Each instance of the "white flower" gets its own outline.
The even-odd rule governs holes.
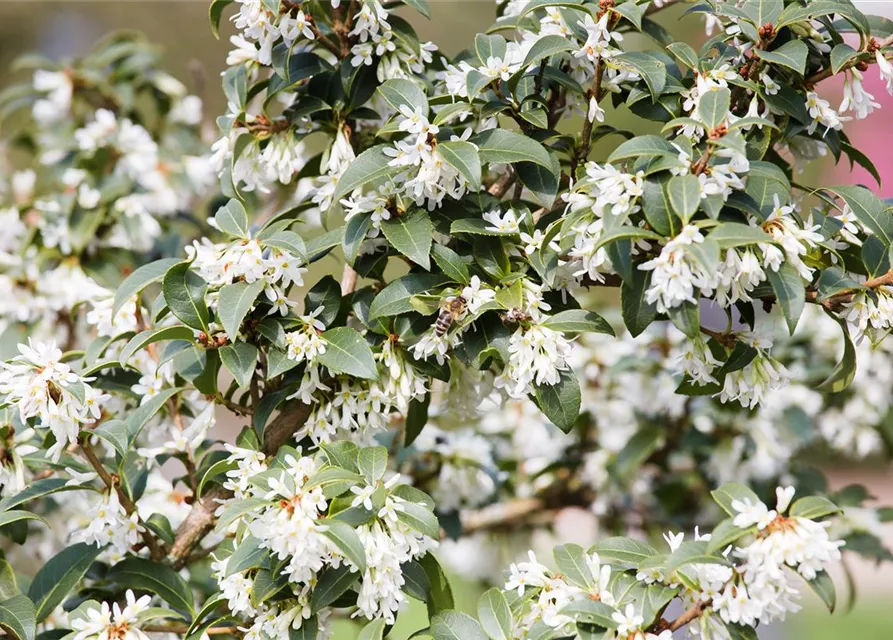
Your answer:
[[[502,216],[498,210],[493,210],[482,215],[483,219],[491,224],[486,230],[502,233],[511,234],[519,233],[520,229],[519,224],[520,221],[512,209],[508,209]]]
[[[526,587],[541,587],[545,585],[548,578],[546,574],[547,568],[543,565],[537,562],[536,557],[533,551],[528,551],[528,562],[511,563],[510,568],[510,574],[503,588],[507,591],[516,591],[519,597],[523,595]]]
[[[747,528],[755,524],[759,530],[764,530],[777,516],[777,511],[770,511],[766,505],[758,500],[754,502],[747,498],[733,500],[730,507],[739,513],[734,519],[734,525],[740,528]]]
[[[875,51],[875,56],[878,67],[879,74],[882,81],[886,82],[886,89],[889,94],[893,95],[893,65],[885,56],[880,49]]]
[[[481,307],[495,299],[496,295],[496,291],[491,288],[483,286],[479,276],[473,275],[468,285],[463,288],[461,295],[466,301],[468,312],[473,315],[477,313]]]
[[[612,618],[618,625],[617,630],[618,636],[629,636],[638,630],[644,622],[644,618],[637,613],[634,604],[627,604],[623,612],[617,611],[612,614]]]

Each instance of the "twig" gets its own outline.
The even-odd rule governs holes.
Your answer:
[[[525,519],[530,516],[542,511],[545,504],[540,498],[527,498],[500,504],[495,504],[473,512],[462,515],[462,529],[463,535],[468,535],[476,532],[504,527]]]
[[[89,441],[90,435],[85,435],[81,437],[81,448],[86,458],[108,489],[116,491],[119,502],[129,516],[137,512],[136,506],[120,485],[120,479],[108,473]],[[143,527],[141,535],[154,560],[160,560],[164,554],[157,541],[149,530]]]
[[[213,528],[216,522],[215,512],[221,501],[232,497],[232,493],[218,485],[193,504],[191,511],[177,530],[174,543],[168,555],[173,562],[175,568],[181,568],[194,549]],[[310,414],[311,406],[295,401],[284,406],[278,416],[268,424],[264,432],[263,452],[269,456],[275,455],[279,448],[293,437],[294,433],[304,424]]]
[[[517,177],[516,173],[511,172],[503,175],[492,185],[488,188],[488,193],[498,198],[502,198],[512,185]]]
[[[169,625],[157,624],[140,626],[141,631],[152,633],[170,633],[182,635],[189,631],[189,626],[184,624],[173,624]],[[210,627],[202,632],[209,635],[243,635],[235,626],[231,627]]]
[[[594,117],[591,121],[587,116],[584,123],[580,141],[580,146],[576,148],[571,160],[570,177],[574,181],[576,178],[576,170],[578,165],[587,159],[591,148],[591,136],[594,123]],[[595,100],[597,104],[602,97],[601,85],[604,71],[601,58],[599,58],[595,69],[593,83],[591,90],[587,94],[587,98]]]
[[[709,602],[699,602],[681,615],[673,621],[669,623],[668,629],[674,632],[690,623],[700,617],[710,604]]]
[[[358,278],[358,274],[349,264],[345,264],[342,275],[341,284],[341,288],[342,296],[346,296],[354,292],[355,290]]]

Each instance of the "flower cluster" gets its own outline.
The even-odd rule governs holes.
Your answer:
[[[0,374],[0,392],[9,404],[15,407],[23,425],[33,419],[36,427],[49,429],[56,442],[46,451],[52,459],[58,461],[67,447],[76,442],[82,426],[92,424],[101,416],[103,404],[111,397],[87,384],[93,379],[80,376],[61,360],[63,353],[53,344],[32,344],[19,346],[20,355],[8,363],[3,363],[3,370]]]

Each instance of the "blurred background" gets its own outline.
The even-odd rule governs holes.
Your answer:
[[[141,31],[164,51],[165,67],[205,101],[205,113],[210,123],[223,110],[225,102],[218,79],[230,46],[227,38],[234,32],[225,19],[221,27],[221,40],[214,39],[208,24],[208,0],[110,0],[103,2],[71,0],[56,2],[37,0],[6,0],[0,3],[0,89],[25,78],[7,70],[18,55],[34,51],[57,59],[86,53],[97,39],[110,32],[123,29]],[[858,603],[852,611],[846,611],[847,586],[841,572],[836,578],[842,608],[829,618],[826,610],[808,594],[805,599],[806,615],[795,616],[787,625],[761,632],[761,639],[836,640],[847,637],[869,640],[893,639],[893,568],[852,560]],[[421,38],[435,41],[444,53],[451,55],[466,47],[475,33],[493,23],[496,7],[494,0],[430,0],[432,15],[430,22],[409,11],[402,12],[413,23]],[[878,192],[885,198],[893,197],[893,99],[887,94],[874,69],[866,73],[866,88],[882,105],[882,113],[867,120],[848,123],[846,130],[854,146],[867,154],[875,162],[883,180]],[[833,489],[856,482],[865,484],[882,504],[893,505],[893,468],[829,469]],[[870,174],[858,167],[852,170],[845,161],[837,167],[825,159],[805,168],[801,181],[809,185],[859,183],[878,190]],[[697,15],[680,19],[683,8],[672,8],[660,14],[660,22],[678,37],[693,44],[705,38],[702,21]],[[893,0],[855,1],[865,13],[893,16]],[[472,609],[480,589],[478,585],[456,583],[454,587],[461,604]],[[625,112],[609,113],[608,120],[617,126],[646,132],[642,122]],[[839,104],[843,81],[834,79],[822,85],[822,95],[834,105]],[[421,625],[404,619],[395,627],[396,638],[405,638]],[[355,631],[343,626],[335,635],[338,639],[354,637]],[[887,547],[893,547],[893,533],[888,526]],[[607,148],[595,148],[596,157],[607,154]],[[635,48],[637,42],[632,38],[626,44]],[[0,130],[4,138],[13,132]]]

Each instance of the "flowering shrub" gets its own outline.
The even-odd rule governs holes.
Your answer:
[[[215,0],[210,9],[213,29],[229,14],[237,31],[222,82],[228,105],[213,146],[203,139],[201,101],[157,67],[155,50],[133,35],[111,38],[83,59],[58,64],[29,57],[34,81],[0,96],[3,115],[27,121],[15,139],[31,162],[15,156],[4,197],[0,313],[8,340],[19,345],[0,373],[0,531],[8,538],[0,565],[0,626],[13,637],[142,638],[149,634],[317,639],[347,634],[339,619],[359,621],[363,640],[383,639],[413,598],[426,603],[429,622],[416,633],[437,639],[582,638],[669,640],[677,631],[707,638],[755,638],[757,628],[794,612],[804,582],[833,610],[837,596],[828,572],[847,552],[891,560],[878,535],[891,510],[870,506],[867,490],[855,485],[833,492],[809,462],[816,451],[856,460],[889,457],[892,365],[886,334],[893,323],[890,208],[865,186],[810,187],[796,177],[802,163],[821,155],[848,158],[878,176],[870,160],[849,143],[843,124],[879,107],[863,87],[863,74],[878,72],[893,90],[893,22],[860,14],[849,1],[747,0],[688,4],[684,20],[706,19],[708,38],[697,50],[660,26],[661,12],[679,1],[515,0],[499,3],[497,23],[451,60],[416,36],[407,8],[427,17],[428,2]],[[558,544],[550,561],[529,550],[502,575],[493,549],[535,546],[573,506],[600,529],[586,544]],[[500,584],[482,594],[475,617],[457,610],[443,565],[466,566],[468,577]],[[640,136],[607,123],[623,108],[662,132]],[[835,110],[821,92],[824,79],[845,75],[844,101]],[[228,439],[215,417],[226,410],[245,427]],[[640,31],[656,46],[628,47]],[[203,212],[218,177],[221,196]]]

